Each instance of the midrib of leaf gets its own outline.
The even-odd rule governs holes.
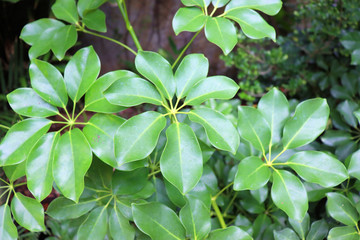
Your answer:
[[[247,179],[258,171],[260,170],[258,169],[264,168],[262,167],[266,166],[266,164],[263,164],[258,167],[252,172],[248,175]]]
[[[219,34],[221,38],[222,42],[224,42],[224,37],[222,33],[221,29],[218,23],[218,20],[215,18],[213,18],[214,21],[216,25],[219,32]]]
[[[91,53],[89,49],[89,52],[88,52],[84,66],[84,68],[82,68],[83,72],[82,70],[80,82],[78,86],[78,87],[74,100],[74,102],[77,102],[78,95],[84,79],[85,72],[87,72],[84,70],[88,69],[88,65],[89,59]],[[77,82],[75,81],[74,81],[75,83]]]
[[[23,208],[28,215],[30,215],[30,218],[33,220],[30,222],[35,222],[38,226],[39,224],[36,218],[35,219],[30,210],[26,208],[26,207],[20,199],[20,198],[17,197],[17,195],[15,195],[15,198],[17,198],[19,203],[20,203]]]
[[[96,124],[89,122],[88,122],[90,126],[94,127],[95,128],[111,139],[114,137],[110,135],[102,129],[97,126]]]
[[[342,209],[345,214],[349,217],[354,224],[355,225],[357,225],[357,221],[349,214],[348,214],[347,210],[346,212],[344,207],[343,209],[343,204],[339,204],[338,206]]]
[[[255,9],[260,11],[262,11],[257,8],[261,7],[265,7],[265,5],[268,9],[269,6],[278,5],[276,4],[265,4],[261,5],[248,5],[235,7],[230,9],[225,12],[225,14],[229,13],[231,11],[239,9]]]
[[[74,191],[75,195],[75,198],[77,198],[76,194],[77,190],[77,189],[76,185],[77,187],[76,174],[77,170],[75,164],[75,157],[73,147],[71,133],[72,132],[70,129],[69,134],[69,139],[71,151],[73,166],[74,169],[73,180],[74,187],[73,188],[75,192]]]
[[[196,227],[194,217],[192,211],[190,202],[189,201],[189,206],[191,219],[193,227],[194,240],[198,240],[197,239]]]
[[[222,93],[226,92],[225,93],[231,89],[223,89],[218,91],[214,90],[216,91],[206,93],[190,99],[191,100],[186,100],[184,104],[185,105],[187,105],[191,103],[192,101],[193,103],[195,99],[196,100],[200,98],[208,98],[208,96],[210,96],[214,94]],[[213,97],[215,98],[222,99],[218,97],[217,97]]]
[[[184,189],[184,184],[183,179],[184,181],[183,172],[182,160],[181,143],[180,127],[179,123],[176,123],[176,129],[178,137],[177,140],[178,140],[179,156],[180,169],[181,179],[182,190],[181,190],[183,193]]]
[[[44,78],[49,84],[54,92],[56,93],[55,97],[57,98],[59,102],[61,102],[62,105],[65,105],[61,98],[60,98],[58,94],[59,94],[56,90],[55,88],[49,80],[48,82],[48,79],[42,70],[43,69],[40,69],[37,65],[37,67],[40,71],[40,72]],[[54,97],[54,95],[51,96]]]
[[[314,169],[321,172],[333,174],[335,174],[338,172],[332,172],[326,171],[322,169],[317,168],[313,166],[310,166],[308,165],[295,162],[288,162],[287,165],[294,165],[301,166],[307,168]]]
[[[182,96],[184,91],[188,85],[190,81],[189,82],[189,78],[191,80],[195,74],[196,71],[194,70],[198,70],[196,68],[192,68],[194,71],[193,70],[190,76],[186,82],[185,83],[182,90],[179,95],[178,98],[180,99],[184,96]]]
[[[151,97],[138,95],[134,94],[127,94],[122,96],[133,97],[135,97],[142,98],[146,100],[149,99],[159,103],[161,106],[162,102],[162,101],[159,100]],[[128,107],[126,106],[124,105],[124,107]]]
[[[70,13],[71,12],[68,12],[66,8],[62,7],[64,6],[62,5],[59,6],[64,10],[66,10],[64,12],[75,22],[76,22],[78,21],[74,18],[73,17]]]
[[[53,160],[51,156],[53,155],[54,150],[54,146],[57,135],[60,132],[57,132],[53,137],[53,138],[49,154],[49,160],[51,160],[47,163],[46,168],[46,176],[49,176],[48,172],[49,168],[50,162],[54,161]],[[53,182],[53,178],[51,174],[51,176]]]
[[[104,206],[99,215],[94,224],[94,227],[92,227],[90,232],[89,236],[91,236],[93,231],[94,231],[95,227],[99,221],[104,211],[105,209],[106,211],[106,207]],[[89,216],[90,218],[90,215]]]
[[[279,172],[278,170],[274,171],[277,173],[284,187],[284,188],[286,191],[289,201],[293,207],[295,210],[296,208],[290,196],[290,193],[289,192],[286,184],[283,177],[282,176]]]
[[[265,152],[266,153],[263,145],[257,133],[253,127],[252,122],[249,121],[248,117],[245,117],[246,120],[249,126],[256,137],[257,140],[261,147],[263,153],[265,156]],[[242,115],[245,116],[245,114]]]
[[[240,22],[245,25],[249,27],[250,28],[251,28],[258,33],[264,34],[263,33],[263,32],[256,29],[255,26],[257,25],[252,25],[235,16],[233,15],[225,15],[225,17],[229,18],[236,21]]]

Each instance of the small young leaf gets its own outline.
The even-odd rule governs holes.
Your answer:
[[[76,203],[73,201],[64,197],[59,197],[54,200],[49,205],[46,213],[53,218],[54,218],[60,221],[63,220],[70,219],[74,219],[84,215],[94,208],[96,205],[96,199],[87,200]]]
[[[329,234],[327,239],[332,240],[332,239],[337,240],[357,240],[359,239],[359,235],[357,231],[354,227],[346,226],[342,227],[338,227],[332,228],[329,232]]]
[[[346,225],[353,226],[357,225],[357,223],[359,220],[359,215],[357,212],[355,207],[350,200],[343,195],[339,193],[333,192],[331,192],[326,194],[328,200],[326,204],[327,210],[331,217],[340,222]]]
[[[57,0],[56,2],[51,8],[56,18],[66,21],[72,24],[74,24],[78,22],[79,18],[77,11],[75,0]]]
[[[306,238],[308,240],[323,240],[327,236],[328,230],[328,225],[324,219],[320,220],[319,220],[312,223],[311,226],[310,230]]]
[[[247,233],[239,228],[235,226],[231,226],[224,229],[217,229],[211,232],[208,239],[211,240],[229,239],[244,240],[252,240],[253,238]]]
[[[133,240],[135,237],[135,231],[132,225],[130,225],[129,221],[125,218],[117,206],[117,204],[115,204],[113,209],[111,211],[109,218],[109,229],[111,237],[115,240]]]
[[[300,237],[301,239],[305,239],[306,235],[309,230],[310,224],[310,217],[308,213],[307,212],[303,220],[301,221],[295,220],[290,218],[288,219],[290,224]]]
[[[81,225],[78,231],[77,238],[79,240],[86,240],[90,239],[95,240],[103,240],[105,237],[107,233],[107,227],[108,215],[107,208],[104,206],[100,206],[102,207],[98,207],[91,211],[91,212],[87,218]]]
[[[274,231],[274,239],[277,240],[284,240],[282,239],[291,240],[299,240],[299,238],[293,230],[289,228],[286,228],[280,231]]]
[[[0,206],[0,239],[9,240],[14,240],[18,239],[18,236],[17,229],[11,217],[10,210],[9,206],[6,204],[4,204]]]
[[[105,32],[107,31],[106,24],[106,16],[104,12],[99,9],[95,9],[84,12],[82,20],[85,25],[87,28],[100,32]]]
[[[264,12],[265,14],[272,15],[272,16],[277,14],[280,10],[282,6],[282,1],[280,0],[233,0],[225,7],[225,12],[229,12],[233,10],[239,9],[243,9],[248,8],[258,10]]]
[[[196,32],[203,28],[207,18],[206,16],[201,9],[194,7],[187,7],[185,8],[180,8],[176,13],[173,19],[172,24],[175,34],[177,35],[182,32],[186,31],[191,32]]]

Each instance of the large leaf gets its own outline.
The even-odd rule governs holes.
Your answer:
[[[223,76],[212,76],[214,77],[209,77],[202,80],[197,83],[189,92],[184,104],[187,105],[198,105],[209,99],[213,98],[218,99],[232,99],[237,92],[239,88],[237,84],[231,79],[227,77]]]
[[[166,179],[183,193],[186,193],[195,187],[202,175],[203,167],[202,155],[200,147],[196,137],[192,129],[187,125],[180,123],[174,123],[166,130],[167,142],[160,160],[160,168],[163,175]]]
[[[130,225],[129,221],[125,218],[117,206],[117,204],[115,204],[113,209],[111,211],[109,218],[109,228],[111,237],[115,240],[133,240],[135,236],[135,230],[132,225]]]
[[[72,24],[74,24],[78,22],[79,18],[77,11],[76,4],[75,0],[57,0],[56,2],[51,8],[56,18],[66,21]]]
[[[190,120],[197,123],[201,124],[205,129],[207,135],[212,145],[219,149],[231,152],[235,154],[237,150],[240,143],[240,139],[235,127],[233,125],[230,120],[229,120],[221,113],[216,111],[209,108],[200,108],[190,112],[188,115]]]
[[[352,155],[350,159],[350,164],[349,162],[348,169],[349,175],[354,177],[360,180],[360,150],[359,150],[352,154]]]
[[[297,220],[302,221],[308,209],[308,201],[306,189],[298,178],[289,172],[284,170],[276,170],[273,174],[273,184],[272,188],[271,193],[272,198],[276,206],[282,210],[291,218]]]
[[[231,226],[224,229],[218,229],[211,232],[209,236],[208,240],[235,240],[233,239],[240,240],[252,240],[253,238],[247,233],[241,229],[235,226]]]
[[[343,195],[339,193],[333,192],[331,192],[326,194],[328,199],[326,204],[327,210],[330,216],[336,220],[346,225],[353,226],[357,225],[357,223],[359,220],[359,215],[357,212],[355,207],[351,201]]]
[[[209,17],[205,25],[205,35],[208,40],[221,48],[224,54],[227,55],[230,53],[237,43],[237,36],[236,29],[233,23],[229,20],[224,18],[214,17]]]
[[[133,171],[127,171],[129,172],[121,171],[115,171],[112,178],[112,191],[114,194],[121,195],[131,195],[136,193],[143,189],[146,186],[148,174],[148,169],[146,168],[140,168]]]
[[[149,155],[154,149],[158,141],[159,136],[161,131],[165,128],[166,124],[166,118],[162,114],[155,112],[150,111],[138,115],[131,118],[124,123],[117,131],[115,135],[115,155],[117,160],[118,166],[120,166],[126,163],[134,161],[143,159]]]
[[[5,204],[1,206],[0,207],[0,239],[7,240],[14,240],[18,239],[18,236],[17,229],[11,217],[9,205]]]
[[[342,227],[336,227],[331,229],[330,231],[327,239],[332,240],[357,240],[359,239],[359,235],[357,231],[354,227],[344,226]]]
[[[7,132],[0,145],[0,166],[9,165],[13,165],[25,161],[31,149],[34,145],[40,138],[43,135],[48,131],[51,125],[51,121],[46,119],[38,118],[31,118],[20,122],[11,127],[9,131]]]
[[[184,31],[195,32],[199,31],[203,27],[205,23],[207,18],[206,16],[201,9],[194,7],[190,7],[192,8],[180,8],[176,13],[173,19],[172,24],[174,31],[176,35]]]
[[[89,200],[85,201],[80,201],[79,203],[75,203],[75,202],[64,197],[59,197],[54,200],[49,205],[46,213],[53,218],[58,219],[56,220],[74,219],[79,217],[85,214],[95,207],[96,205],[96,199]]]
[[[325,99],[318,98],[314,99],[307,100],[299,104],[296,108],[294,116],[287,121],[284,127],[283,133],[283,137],[282,141],[285,149],[296,148],[307,144],[311,142],[317,138],[324,130],[326,126],[329,115],[329,107]]]
[[[100,62],[99,58],[94,50],[92,46],[83,48],[76,52],[69,62],[66,66],[64,76],[65,81],[68,94],[73,101],[76,102],[85,94],[97,78],[100,71]]]
[[[132,209],[135,223],[139,229],[148,235],[153,239],[162,240],[180,240],[185,239],[185,230],[178,217],[171,209],[160,203],[156,202],[151,202],[153,203],[135,204],[132,205]]]
[[[327,236],[328,230],[328,226],[325,219],[321,219],[323,220],[319,220],[312,223],[311,226],[309,233],[307,235],[306,239],[309,240],[323,240]]]
[[[77,238],[79,240],[86,240],[90,239],[97,240],[103,240],[105,237],[107,233],[107,227],[108,215],[107,208],[104,206],[100,206],[102,207],[98,207],[91,211],[91,212],[87,218],[81,225],[78,231]]]
[[[20,225],[29,230],[34,232],[39,231],[43,231],[46,229],[44,223],[44,210],[42,205],[34,199],[25,196],[20,193],[16,193],[11,203],[11,208],[13,215],[15,219]]]
[[[39,201],[41,201],[51,193],[52,189],[53,182],[52,169],[52,164],[54,157],[54,152],[55,148],[59,135],[58,133],[52,132],[41,137],[32,149],[30,153],[26,162],[26,167],[27,185],[29,189],[35,198]]]
[[[339,184],[348,178],[348,174],[346,169],[344,165],[337,159],[330,155],[326,153],[314,151],[303,151],[293,155],[288,161],[288,165],[297,172],[297,174],[305,180],[309,182],[316,183],[326,188],[335,186]]]
[[[233,11],[239,9],[244,9],[248,8],[258,10],[263,12],[269,15],[276,15],[280,10],[282,6],[282,1],[280,0],[233,0],[226,6],[225,11],[228,12]]]
[[[173,96],[175,91],[175,84],[171,66],[170,65],[167,60],[163,58],[160,54],[153,52],[141,51],[136,55],[135,61],[136,69],[144,76],[151,81],[166,98],[170,100]]]
[[[77,128],[67,132],[61,136],[56,147],[53,165],[53,176],[56,183],[59,189],[64,196],[78,203],[78,201],[83,191],[84,187],[84,177],[91,164],[92,159],[92,155],[91,148],[85,137],[81,131]]]

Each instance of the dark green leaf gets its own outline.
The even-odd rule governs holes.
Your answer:
[[[0,207],[0,239],[5,240],[14,240],[18,239],[18,235],[16,226],[15,226],[11,217],[9,205],[5,204],[1,206]]]
[[[24,176],[25,176],[26,165],[26,161],[24,161],[20,163],[15,165],[5,166],[4,165],[3,169],[6,175],[9,179],[10,182],[13,182],[18,179]]]
[[[112,190],[114,194],[121,195],[130,195],[138,192],[144,188],[147,182],[148,170],[147,168],[142,168],[129,172],[119,171],[115,171],[115,172],[112,179]]]
[[[294,229],[301,239],[305,239],[306,235],[309,230],[310,224],[310,217],[308,213],[307,212],[303,220],[302,221],[296,220],[289,218],[289,222],[293,229]]]
[[[114,205],[114,207],[111,212],[109,218],[109,228],[111,237],[115,240],[133,240],[135,236],[135,231],[133,227],[129,222],[123,215],[116,205]]]
[[[173,19],[172,24],[174,31],[176,35],[184,31],[192,32],[196,32],[200,30],[204,25],[206,21],[207,17],[206,17],[201,9],[194,7],[187,8],[189,7],[185,8],[180,8],[176,13]]]
[[[64,197],[59,197],[54,200],[49,205],[46,213],[53,218],[58,219],[56,220],[74,219],[79,217],[85,214],[95,207],[96,205],[96,199],[81,201],[79,203],[75,203],[75,202]]]
[[[269,15],[276,15],[280,10],[282,6],[282,4],[281,0],[233,0],[226,6],[225,10],[226,12],[230,12],[232,10],[249,8],[261,11]]]
[[[290,240],[299,240],[299,238],[293,230],[289,228],[286,228],[280,231],[274,231],[274,239],[277,240],[285,240],[283,239]]]
[[[351,140],[351,134],[345,131],[337,130],[327,130],[323,136],[321,138],[322,142],[327,145],[333,147],[341,145],[346,142],[350,140]]]
[[[328,230],[328,226],[325,220],[323,219],[321,220],[319,220],[312,223],[311,226],[310,230],[306,238],[308,240],[323,240],[327,236]]]
[[[360,180],[360,150],[359,150],[352,154],[348,168],[349,175],[356,178]]]
[[[167,195],[173,204],[174,204],[179,207],[183,207],[186,203],[184,196],[179,190],[165,179],[164,181]]]
[[[336,220],[346,225],[353,226],[357,225],[357,223],[359,220],[359,215],[357,212],[355,207],[351,201],[343,195],[339,193],[333,192],[331,192],[326,194],[328,200],[326,204],[327,210],[330,216]]]
[[[53,12],[56,17],[57,18],[68,22],[74,24],[78,22],[79,18],[77,11],[75,0],[57,0],[55,4],[51,8]]]
[[[351,101],[345,100],[345,101],[339,104],[336,108],[339,112],[347,124],[348,124],[353,127],[357,127],[358,123],[358,121],[353,112],[359,108],[359,105],[356,103]]]
[[[91,211],[91,212],[87,218],[81,225],[78,231],[77,238],[79,240],[86,240],[90,239],[95,240],[103,240],[105,237],[107,233],[108,219],[108,215],[107,208],[104,206],[100,207],[98,207]]]
[[[355,228],[353,227],[346,226],[344,227],[336,227],[331,229],[330,231],[327,239],[332,240],[357,240],[359,239],[359,235]]]
[[[234,226],[231,226],[224,229],[218,229],[211,232],[208,239],[211,240],[235,240],[233,239],[240,240],[252,240],[252,237],[247,233],[239,228]]]

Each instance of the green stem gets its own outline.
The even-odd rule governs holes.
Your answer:
[[[214,210],[217,217],[222,228],[225,229],[227,226],[225,222],[221,212],[216,202],[216,199],[212,198],[211,200],[211,204]]]
[[[21,183],[14,185],[14,188],[28,184],[26,183],[28,182],[24,182],[22,183]]]
[[[57,112],[57,115],[64,119],[65,121],[69,121],[69,119],[68,119],[63,115],[59,112]]]
[[[11,191],[10,191],[7,198],[5,205],[7,205],[9,201],[11,193]],[[10,187],[9,190],[11,190]]]
[[[0,181],[4,182],[7,186],[8,185],[10,184],[4,180],[1,178],[0,177]]]
[[[0,199],[11,189],[9,188],[3,192],[0,196]]]
[[[161,172],[161,170],[158,170],[153,172],[149,174],[148,173],[148,178],[149,178],[154,175],[156,175],[156,174]]]
[[[235,183],[233,182],[232,182],[226,186],[217,193],[213,198],[216,200],[217,198],[218,197],[227,189],[233,185]]]
[[[224,215],[226,215],[226,214],[232,205],[235,200],[237,196],[238,192],[236,192],[233,197],[224,211]]]
[[[172,66],[172,69],[174,69],[174,68],[183,55],[195,39],[202,30],[202,29],[198,31],[189,42],[183,49],[180,54],[175,61]]]
[[[9,130],[11,128],[4,125],[0,124],[0,128],[3,128]]]
[[[273,159],[272,159],[270,163],[272,163],[280,156],[287,150],[287,146]]]
[[[84,107],[77,115],[73,121],[76,122],[76,121],[81,114],[85,111],[86,107]]]
[[[69,112],[68,112],[66,107],[64,104],[62,108],[64,109],[64,110],[69,120],[71,119]]]

